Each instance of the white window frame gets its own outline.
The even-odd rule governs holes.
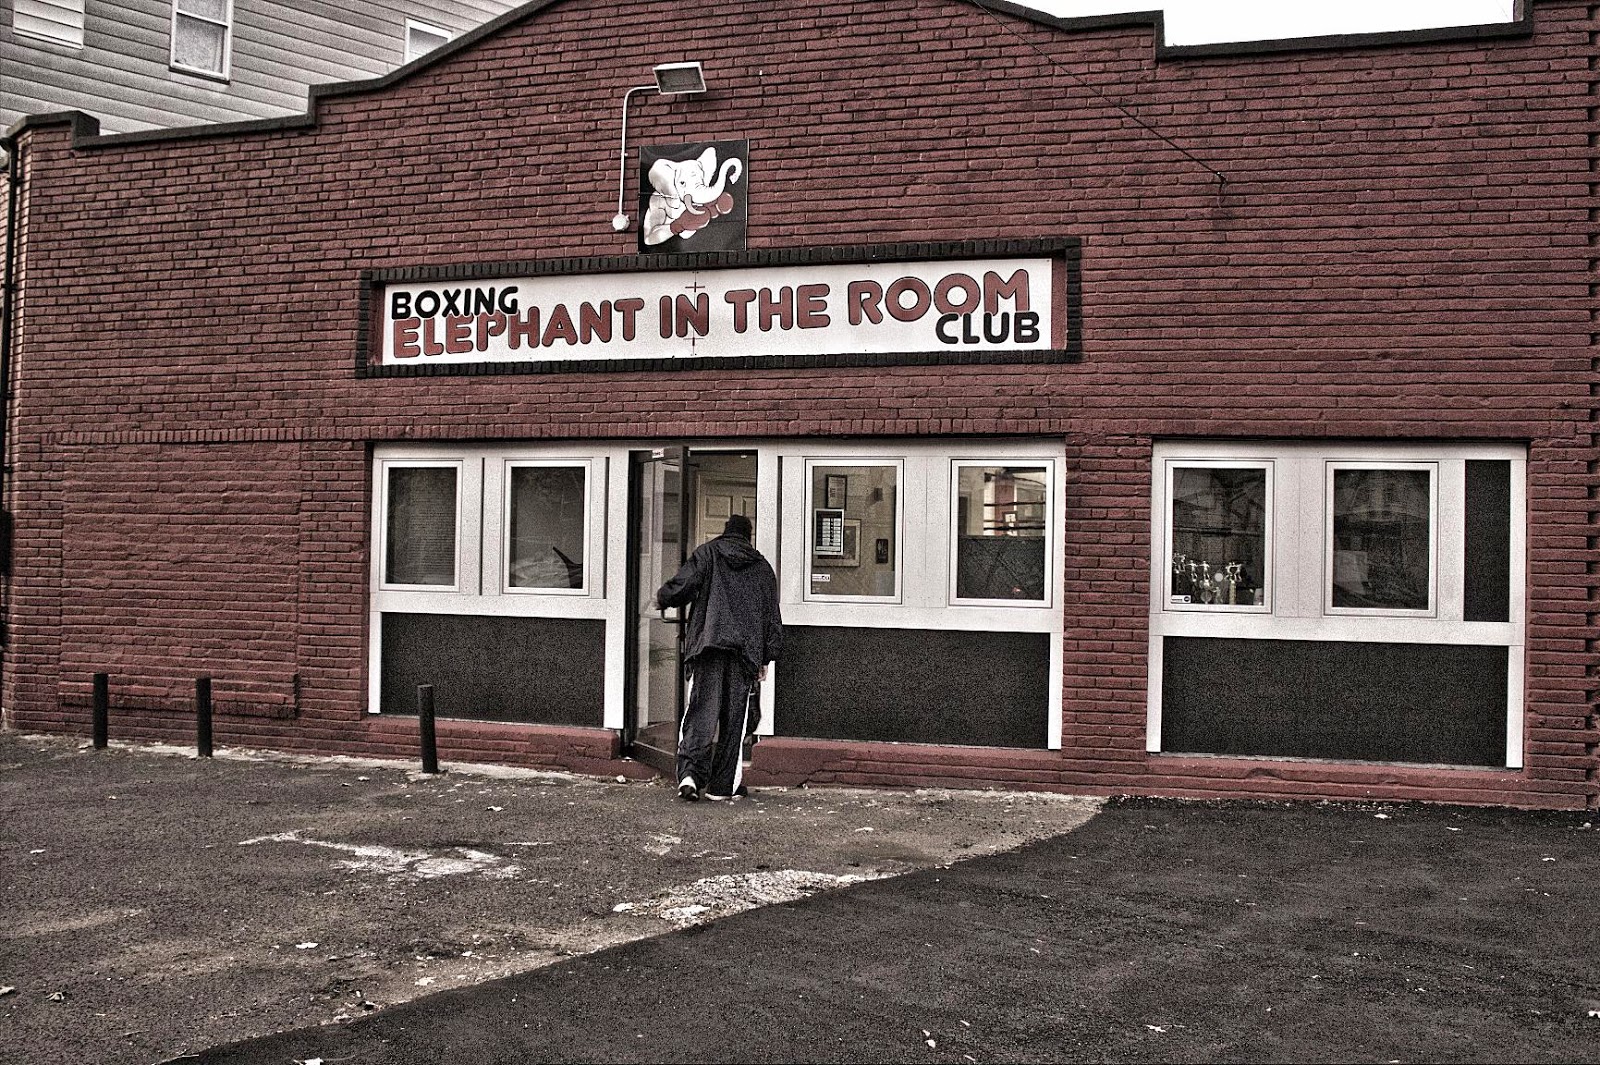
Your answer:
[[[1506,769],[1520,769],[1524,763],[1525,664],[1527,612],[1527,447],[1491,442],[1345,444],[1323,441],[1159,441],[1152,450],[1153,470],[1205,461],[1270,461],[1274,463],[1271,527],[1273,592],[1270,610],[1257,613],[1168,610],[1166,580],[1150,580],[1146,751],[1162,753],[1161,710],[1164,639],[1183,637],[1503,646],[1507,648]],[[1409,464],[1433,465],[1433,608],[1432,612],[1354,609],[1328,611],[1332,497],[1330,465],[1348,468],[1365,464],[1381,468],[1404,468]],[[1475,460],[1510,462],[1510,613],[1503,623],[1464,620],[1465,463]],[[1152,564],[1171,569],[1165,540],[1170,484],[1164,473],[1151,478],[1151,522]]]
[[[1273,460],[1252,460],[1213,458],[1174,458],[1162,463],[1164,483],[1164,513],[1159,515],[1161,534],[1154,542],[1158,545],[1165,575],[1161,582],[1161,609],[1165,612],[1181,612],[1257,614],[1271,614],[1273,610],[1275,569],[1273,525],[1276,511],[1274,465]],[[1260,604],[1174,603],[1171,563],[1175,538],[1173,530],[1173,503],[1175,474],[1180,469],[1261,469],[1265,471],[1265,542]]]
[[[1058,518],[1058,470],[1054,458],[1008,457],[992,459],[957,458],[950,461],[948,536],[948,604],[953,607],[993,607],[1010,609],[1047,608],[1054,605],[1058,568],[1057,558],[1059,539],[1056,534]],[[958,596],[959,506],[961,470],[969,468],[997,468],[1043,469],[1046,492],[1043,523],[1044,556],[1043,595],[1041,599],[1005,599],[962,597]]]
[[[594,547],[594,462],[587,458],[506,458],[502,467],[502,516],[499,560],[501,576],[500,586],[502,594],[518,596],[590,596],[593,583],[592,576],[595,569],[591,557]],[[551,468],[582,469],[584,478],[582,544],[583,548],[583,584],[578,588],[546,588],[513,586],[510,580],[512,542],[511,537],[513,496],[512,491],[513,471],[520,468]]]
[[[838,458],[826,457],[807,458],[804,463],[806,494],[804,553],[806,571],[803,583],[805,601],[868,604],[900,604],[903,600],[906,556],[905,549],[906,471],[904,458],[847,456]],[[815,555],[814,501],[811,494],[816,468],[845,466],[895,469],[894,592],[887,596],[843,595],[814,592],[811,561]],[[865,545],[858,542],[858,552],[865,553]]]
[[[1326,518],[1323,533],[1323,611],[1329,616],[1364,616],[1437,617],[1439,608],[1439,493],[1440,471],[1438,462],[1328,460],[1326,464],[1325,494]],[[1429,535],[1428,602],[1424,608],[1370,607],[1336,607],[1333,602],[1334,595],[1333,578],[1335,546],[1334,539],[1335,503],[1334,488],[1336,472],[1347,470],[1371,470],[1418,471],[1428,473]]]
[[[391,613],[413,613],[554,618],[599,621],[605,625],[606,728],[620,728],[624,688],[623,635],[626,630],[626,564],[612,564],[624,558],[625,524],[609,516],[627,514],[627,448],[616,444],[598,444],[575,454],[570,443],[558,448],[529,441],[484,444],[380,443],[374,446],[369,466],[374,480],[370,493],[368,579],[368,713],[380,713],[383,615]],[[561,466],[587,465],[585,590],[505,589],[507,548],[502,546],[508,533],[507,462],[545,462]],[[387,489],[389,466],[458,466],[457,586],[386,585]]]
[[[84,47],[85,13],[85,0],[13,0],[12,10],[13,16],[12,28],[17,37],[33,41],[40,41],[80,50]]]
[[[170,30],[169,64],[173,70],[221,81],[230,80],[233,37],[233,19],[234,13],[233,0],[226,0],[226,15],[224,21],[187,11],[180,11],[181,0],[173,0]],[[178,61],[179,18],[190,19],[213,26],[220,26],[224,30],[221,70],[213,70],[192,66]]]
[[[402,45],[404,62],[408,64],[442,47],[453,39],[453,34],[446,29],[407,17],[405,21],[404,38]],[[440,44],[421,52],[412,52],[412,35],[414,31],[441,38]]]
[[[380,461],[379,468],[381,486],[377,530],[379,540],[378,563],[379,588],[386,591],[409,591],[439,593],[459,593],[463,586],[463,500],[465,485],[465,463],[461,460],[394,459]],[[455,493],[453,582],[449,585],[392,583],[388,581],[389,536],[390,470],[417,468],[449,468],[455,470]]]

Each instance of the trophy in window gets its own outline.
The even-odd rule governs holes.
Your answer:
[[[1226,603],[1231,604],[1238,604],[1238,588],[1243,579],[1243,562],[1237,561],[1231,561],[1224,564],[1224,573],[1222,579],[1227,586]]]

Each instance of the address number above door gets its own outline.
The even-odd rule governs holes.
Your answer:
[[[363,275],[365,333],[356,367],[362,376],[456,373],[689,368],[685,365],[844,366],[908,363],[1068,361],[1076,356],[1079,294],[1076,241],[1021,241],[714,254],[706,257],[664,256],[542,261],[533,263],[375,272]]]

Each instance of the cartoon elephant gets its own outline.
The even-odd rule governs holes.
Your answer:
[[[709,147],[697,157],[681,161],[662,159],[655,162],[648,172],[648,180],[654,190],[643,222],[644,243],[648,246],[658,245],[676,236],[688,239],[715,218],[733,210],[733,197],[726,187],[739,181],[743,166],[738,158],[728,158],[718,171],[716,147]]]

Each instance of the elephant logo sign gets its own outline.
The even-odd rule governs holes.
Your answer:
[[[641,213],[640,252],[673,253],[744,250],[747,214],[745,197],[748,141],[722,141],[642,149]]]

